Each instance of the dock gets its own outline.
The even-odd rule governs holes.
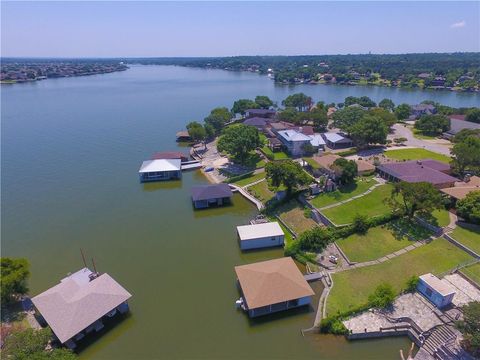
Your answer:
[[[195,160],[191,161],[181,162],[181,170],[183,171],[188,170],[192,170],[201,168],[202,166],[201,162],[197,161],[198,160]]]
[[[326,275],[322,272],[315,272],[317,273],[313,273],[304,275],[304,279],[308,282],[319,280]]]

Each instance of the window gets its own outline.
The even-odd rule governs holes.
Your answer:
[[[433,296],[432,295],[432,290],[431,289],[427,287],[426,290],[426,295],[429,297]]]

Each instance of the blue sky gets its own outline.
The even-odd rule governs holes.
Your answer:
[[[269,55],[373,53],[445,52],[464,51],[480,51],[480,2],[391,2],[165,2],[1,2],[1,46],[2,56],[69,57],[101,57],[200,56]]]

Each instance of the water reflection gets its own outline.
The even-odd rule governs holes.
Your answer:
[[[182,181],[180,180],[169,180],[167,181],[162,181],[154,182],[142,183],[143,191],[150,192],[156,191],[159,190],[165,190],[178,189],[182,187]]]

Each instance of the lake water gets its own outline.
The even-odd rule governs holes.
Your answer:
[[[279,102],[290,93],[302,90],[317,100],[340,102],[348,95],[367,95],[378,101],[386,96],[397,102],[416,103],[427,98],[456,106],[478,105],[478,95],[443,92],[423,92],[381,88],[324,86],[277,87],[267,78],[255,74],[156,66],[134,66],[126,72],[86,77],[55,79],[35,83],[1,87],[2,213],[1,243],[2,256],[28,257],[31,265],[30,293],[35,295],[58,282],[65,275],[82,267],[79,248],[83,248],[88,258],[94,257],[98,270],[109,273],[132,293],[131,315],[80,351],[81,359],[159,359],[190,358],[217,359],[272,358],[297,359],[398,359],[398,349],[408,347],[409,341],[403,338],[349,343],[340,337],[318,335],[302,337],[300,330],[312,326],[314,311],[300,311],[252,321],[234,307],[238,295],[233,266],[283,256],[280,249],[241,254],[236,239],[234,226],[246,223],[256,212],[253,206],[237,194],[231,207],[193,212],[188,192],[192,185],[207,182],[199,172],[184,173],[183,181],[143,185],[138,182],[137,172],[142,160],[148,159],[154,151],[178,149],[174,134],[192,120],[201,120],[216,106],[230,106],[235,99],[265,94]]]

